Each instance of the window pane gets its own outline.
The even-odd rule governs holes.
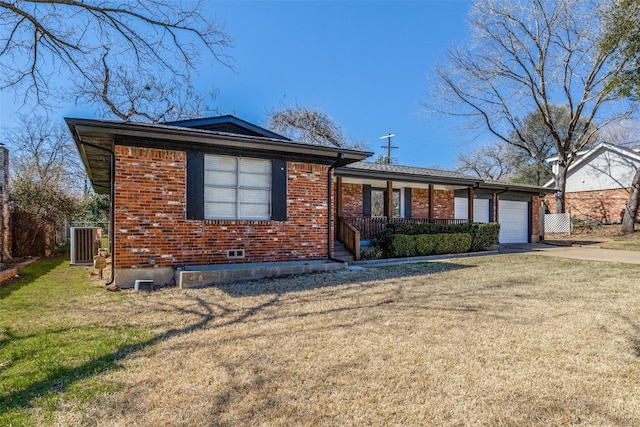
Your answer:
[[[245,172],[269,175],[271,174],[271,161],[269,160],[258,159],[240,158],[239,161],[239,172]]]
[[[239,177],[239,183],[240,187],[247,187],[262,188],[269,189],[271,185],[271,175],[243,173],[241,173]]]
[[[240,219],[270,219],[270,214],[269,205],[261,204],[240,204]]]
[[[250,203],[269,204],[271,199],[270,195],[270,191],[266,190],[241,189],[239,195],[240,199],[240,203]]]
[[[217,202],[215,203],[205,203],[205,218],[212,219],[236,219],[236,203],[223,203]]]
[[[237,189],[233,188],[206,187],[205,188],[205,202],[213,203],[217,202],[228,203],[236,203],[236,199]]]
[[[393,190],[393,217],[400,217],[400,198],[401,200],[400,194],[400,190]]]
[[[237,159],[233,157],[213,155],[205,155],[205,170],[226,171],[237,171]]]
[[[385,216],[384,209],[384,190],[375,190],[375,189],[371,191],[371,215],[375,217],[376,216],[380,217],[381,216]]]
[[[213,171],[205,170],[205,185],[226,186],[233,187],[237,187],[237,173],[232,171],[232,172]]]

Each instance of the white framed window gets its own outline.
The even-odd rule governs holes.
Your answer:
[[[387,190],[382,188],[372,188],[371,193],[371,217],[386,217],[385,206],[385,201]],[[401,193],[400,189],[393,189],[392,197],[393,209],[392,207],[393,217],[401,217]]]
[[[271,160],[205,154],[204,159],[204,218],[209,219],[226,219],[267,220],[271,218],[272,164]]]

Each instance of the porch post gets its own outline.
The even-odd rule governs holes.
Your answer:
[[[428,217],[430,223],[434,220],[434,186],[433,184],[429,184],[428,191]]]
[[[387,218],[389,222],[392,220],[393,216],[393,181],[389,180],[387,182],[387,188],[386,195],[387,201],[386,205],[387,209],[387,212],[385,212]]]
[[[467,196],[468,202],[468,218],[470,222],[474,222],[474,188],[469,186],[468,191],[468,198]]]
[[[343,179],[341,176],[337,176],[339,177],[336,177],[336,217],[340,217],[342,215],[343,205],[342,183]]]
[[[335,200],[336,200],[335,207],[334,223],[337,226],[334,226],[334,231],[337,238],[338,234],[339,223],[338,219],[342,214],[343,207],[342,186],[342,176],[337,176],[336,179],[336,186],[335,193],[336,191]]]

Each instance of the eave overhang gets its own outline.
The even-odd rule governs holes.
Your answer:
[[[404,173],[392,171],[380,171],[363,169],[345,168],[340,168],[336,169],[336,176],[369,179],[373,179],[397,181],[418,183],[427,184],[455,185],[470,186],[474,186],[479,184],[481,180],[470,179],[454,177],[447,177],[435,175],[421,174]]]

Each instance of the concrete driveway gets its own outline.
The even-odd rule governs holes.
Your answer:
[[[615,262],[635,264],[640,264],[640,251],[628,251],[622,250],[602,249],[597,247],[581,246],[560,246],[544,244],[506,244],[499,247],[498,253],[528,253],[538,255],[574,259],[596,261]]]

